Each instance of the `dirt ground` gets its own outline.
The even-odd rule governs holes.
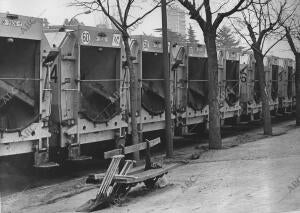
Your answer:
[[[118,204],[98,212],[110,213],[117,212],[214,212],[284,212],[300,210],[300,128],[296,128],[291,124],[295,122],[286,122],[274,128],[279,136],[265,137],[257,130],[224,140],[225,148],[221,150],[208,150],[204,147],[191,146],[176,150],[174,162],[186,162],[171,171],[167,176],[168,182],[167,187],[148,190],[141,184],[132,189],[128,196]],[[88,200],[95,197],[97,190],[96,186],[85,185],[85,177],[50,186],[22,192],[2,198],[2,213],[11,212],[34,212],[38,213],[57,212],[74,212],[76,208]],[[201,156],[195,160],[186,160],[195,151]]]

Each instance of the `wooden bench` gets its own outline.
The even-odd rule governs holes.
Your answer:
[[[146,150],[145,164],[144,168],[130,172],[132,167],[135,162],[131,160],[126,160],[123,164],[119,162],[120,168],[120,172],[107,172],[111,170],[111,165],[106,173],[95,174],[89,175],[86,181],[88,183],[97,184],[101,183],[99,191],[95,200],[90,201],[86,204],[90,210],[91,205],[95,211],[103,202],[110,203],[114,200],[126,195],[132,187],[140,183],[144,182],[145,185],[150,188],[154,186],[157,180],[164,175],[168,173],[168,171],[174,167],[174,165],[163,167],[151,162],[150,148],[160,143],[160,138],[152,140],[130,146],[125,147],[121,145],[121,148],[109,151],[104,153],[104,158],[107,159],[112,158],[113,169],[117,163],[115,161],[116,156],[123,156],[126,154],[132,153],[137,151]],[[84,209],[80,208],[79,210],[87,210],[86,208]]]
[[[124,155],[132,153],[137,151],[146,150],[145,163],[145,165],[143,171],[139,170],[140,171],[135,171],[134,174],[131,172],[127,175],[126,176],[122,175],[115,175],[113,179],[113,182],[115,182],[127,184],[132,184],[144,181],[145,177],[153,178],[158,170],[153,171],[153,175],[151,175],[149,176],[149,172],[145,172],[152,169],[160,169],[160,173],[165,170],[163,169],[162,169],[160,165],[156,164],[151,161],[151,155],[150,151],[151,147],[153,147],[157,145],[161,142],[160,138],[157,138],[153,140],[146,140],[146,142],[141,143],[134,145],[123,147],[121,144],[120,148],[109,151],[104,153],[104,158],[107,159],[111,158],[117,155]],[[86,182],[89,183],[100,183],[103,179],[105,175],[105,173],[101,173],[99,174],[95,174],[89,175]],[[160,175],[164,175],[162,174],[157,174]]]

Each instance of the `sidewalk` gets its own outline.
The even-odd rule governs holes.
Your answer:
[[[199,159],[192,161],[171,171],[167,176],[170,184],[166,187],[161,189],[149,190],[140,184],[131,191],[126,199],[120,206],[116,206],[100,211],[109,213],[116,212],[233,212],[282,212],[300,210],[300,128],[293,128],[290,123],[274,128],[277,132],[289,129],[286,134],[266,138],[257,131],[250,132],[224,141],[231,148],[220,150],[212,150],[201,152]],[[72,212],[85,201],[95,197],[97,190],[94,186],[84,185],[84,178],[52,186],[24,192],[3,200],[3,212]],[[192,147],[177,150],[175,154],[178,159],[188,156],[197,150]],[[250,143],[245,143],[259,138],[264,138]]]

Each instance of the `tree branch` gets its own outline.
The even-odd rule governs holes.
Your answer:
[[[282,41],[285,36],[284,34],[283,36],[282,36],[275,42],[269,47],[263,55],[264,58],[268,52],[277,44],[281,41]]]
[[[231,19],[229,19],[231,23],[232,26],[235,30],[244,40],[244,42],[245,40],[247,44],[251,47],[252,45],[248,40],[245,35],[241,33],[239,29],[237,29],[233,22],[232,23]],[[254,46],[253,48],[255,48]]]
[[[284,9],[287,2],[285,1],[287,0],[285,0],[283,4],[280,5],[279,14],[278,12],[277,17],[272,23],[271,17],[270,19],[271,15],[271,13],[270,15],[269,8],[268,11],[269,23],[267,28],[263,29],[259,34],[259,36],[257,40],[258,45],[260,46],[262,42],[263,38],[267,32],[272,31],[273,31],[275,26],[278,25],[279,25]],[[270,6],[268,2],[267,7],[268,8]]]
[[[212,15],[210,7],[210,0],[204,0],[204,5],[206,17],[206,21],[209,26],[212,24]]]
[[[126,29],[122,24],[123,23],[118,22],[111,14],[110,16],[109,9],[110,7],[108,3],[107,8],[104,7],[102,2],[100,1],[102,0],[96,0],[98,4],[101,8],[102,12],[107,16],[120,32],[125,35],[127,34],[128,36],[128,33]]]
[[[121,23],[125,23],[123,17],[121,8],[120,3],[120,1],[118,0],[116,0],[117,4],[117,8],[118,10],[119,16]],[[107,4],[110,4],[108,2],[110,1],[107,1]]]
[[[124,24],[127,25],[127,20],[131,6],[134,1],[135,0],[128,0],[128,2],[125,9],[124,16]]]
[[[206,22],[200,14],[200,10],[201,10],[204,4],[204,2],[196,9],[195,1],[193,1],[193,4],[186,0],[178,0],[180,4],[186,8],[189,12],[190,16],[190,18],[197,21],[203,32],[205,31],[206,27]]]
[[[230,0],[228,0],[222,4],[213,12],[211,13],[214,14],[220,11],[225,5],[229,3]]]
[[[155,6],[151,9],[149,10],[141,16],[134,21],[130,24],[126,25],[127,28],[130,28],[131,27],[144,18],[151,13],[156,9],[160,7],[160,3],[157,3],[156,6]]]
[[[288,27],[284,27],[286,32],[286,37],[290,46],[291,49],[294,54],[296,55],[298,52],[296,48],[295,44],[290,33],[290,30],[292,30]]]
[[[213,24],[213,28],[215,29],[219,28],[218,27],[225,17],[228,17],[236,12],[240,11],[244,11],[242,10],[246,9],[252,4],[253,0],[248,0],[248,2],[244,7],[241,7],[243,3],[247,1],[247,0],[239,0],[239,1],[232,9],[227,12],[223,13],[218,13],[217,17],[214,22]]]

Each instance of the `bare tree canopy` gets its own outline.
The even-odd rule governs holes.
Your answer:
[[[211,28],[215,30],[219,27],[220,23],[224,20],[224,18],[228,17],[232,15],[236,12],[242,11],[247,8],[252,4],[253,0],[242,0],[230,1],[226,0],[220,1],[206,0],[198,1],[178,0],[189,12],[190,18],[197,21],[202,30],[206,30],[207,28]],[[211,7],[213,4],[213,8]]]
[[[144,0],[131,0],[125,1],[115,0],[111,1],[107,0],[74,0],[74,2],[70,5],[75,6],[83,7],[95,12],[101,12],[109,18],[109,19],[120,32],[124,35],[129,36],[128,32],[138,25],[145,17],[161,6],[160,1],[153,1],[150,7]]]
[[[280,23],[284,29],[285,31],[287,40],[293,53],[295,54],[300,52],[300,2],[298,2],[296,3],[291,5],[291,9],[287,11],[285,11],[284,16],[289,18],[286,20],[280,21]],[[292,10],[292,14],[291,12]]]
[[[259,0],[258,2],[251,4],[250,8],[240,13],[241,17],[234,17],[230,18],[232,25],[236,31],[253,50],[260,52],[265,56],[275,45],[285,37],[282,33],[281,22],[285,22],[288,18],[283,16],[284,11],[288,9],[287,1],[285,0],[280,1],[264,0]],[[266,46],[266,41],[271,41],[271,40],[275,41],[270,45]]]

